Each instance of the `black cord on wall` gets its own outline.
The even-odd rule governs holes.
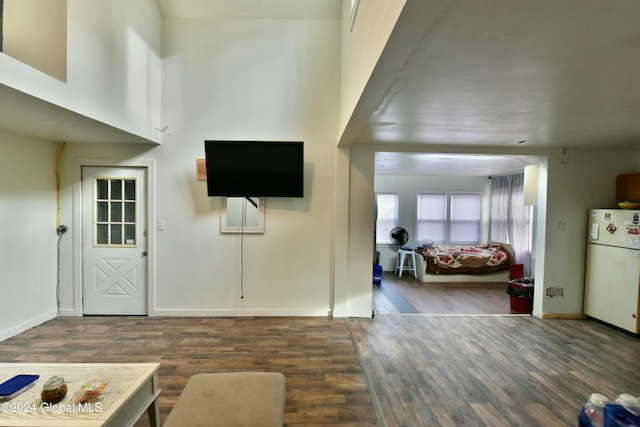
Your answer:
[[[244,284],[243,280],[244,276],[243,259],[244,235],[244,229],[246,221],[246,204],[248,197],[243,200],[242,207],[242,214],[241,231],[240,254],[240,283],[241,299],[245,298],[244,297]]]
[[[60,301],[61,303],[60,294],[60,244],[62,237],[67,231],[67,226],[63,225],[58,226],[56,231],[58,236],[57,245],[57,275],[56,292],[57,308],[57,312],[56,316],[58,316],[60,311]]]

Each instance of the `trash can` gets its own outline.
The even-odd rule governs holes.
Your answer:
[[[381,281],[383,269],[381,265],[377,264],[373,264],[373,284],[376,285],[381,285]]]
[[[532,313],[532,304],[534,289],[534,280],[531,278],[524,278],[524,277],[509,281],[506,292],[510,295],[510,308],[512,313]]]

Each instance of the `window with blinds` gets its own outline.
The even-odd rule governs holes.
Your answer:
[[[478,244],[480,239],[481,223],[481,213],[482,195],[475,193],[419,193],[417,203],[416,240],[420,241],[429,239],[435,242],[449,244]]]

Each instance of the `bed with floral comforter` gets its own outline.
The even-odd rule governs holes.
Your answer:
[[[514,262],[514,255],[512,247],[508,244],[496,242],[491,242],[485,245],[467,246],[437,245],[416,248],[416,252],[423,257],[426,262],[426,273],[433,274],[482,274],[508,270],[510,265]]]

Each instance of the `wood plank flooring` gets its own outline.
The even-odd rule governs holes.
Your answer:
[[[373,320],[355,319],[348,320],[382,424],[390,427],[409,426],[576,426],[578,411],[592,392],[600,392],[613,398],[623,392],[640,395],[640,339],[628,335],[590,320],[544,320],[529,316],[492,316],[378,315]]]
[[[441,282],[434,283],[422,282],[407,273],[401,278],[391,272],[384,272],[381,285],[374,285],[373,306],[376,314],[506,314],[511,313],[509,296],[506,292],[507,283],[493,282],[478,283],[464,282],[457,283]]]
[[[234,318],[60,317],[0,343],[0,362],[159,362],[160,410],[163,423],[190,376],[198,372],[273,371],[284,373],[287,379],[285,426],[576,426],[578,410],[592,391],[614,397],[622,391],[640,396],[640,339],[590,320],[544,320],[529,316],[389,315],[367,318],[336,319],[326,318]],[[135,426],[149,425],[145,414]]]
[[[159,375],[161,423],[163,423],[189,378],[194,374],[202,372],[258,371],[282,372],[286,377],[286,422],[288,426],[302,426],[318,424],[342,426],[377,425],[377,418],[345,320],[323,318],[181,318],[139,317],[60,317],[0,343],[0,362],[157,362],[161,364]],[[149,426],[146,415],[135,425]]]

